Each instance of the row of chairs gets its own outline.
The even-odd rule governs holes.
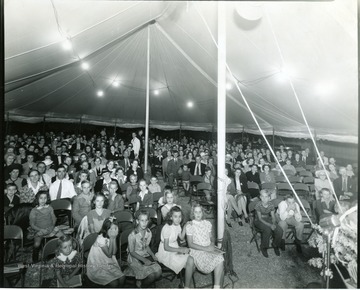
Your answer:
[[[300,200],[306,210],[307,215],[304,213],[303,209],[300,206],[300,210],[302,215],[302,221],[304,224],[304,231],[305,239],[303,242],[305,245],[309,239],[314,231],[311,225],[311,223],[315,221],[312,211],[311,207],[308,201],[305,199],[300,198]],[[261,237],[261,232],[254,226],[255,214],[256,214],[255,209],[256,204],[262,201],[254,201],[249,204],[249,210],[250,224],[252,235],[252,239],[251,237],[250,243],[255,242],[258,252],[260,252],[259,241],[258,241]],[[286,236],[287,239],[295,236],[295,227],[290,225],[289,224]],[[279,204],[283,199],[279,198],[271,201],[274,205],[276,211]],[[306,217],[309,216],[312,222]],[[294,244],[292,243],[286,243],[289,244]]]

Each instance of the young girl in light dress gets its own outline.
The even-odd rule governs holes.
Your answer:
[[[185,267],[185,288],[189,288],[194,266],[194,262],[193,258],[189,254],[190,250],[186,247],[180,247],[178,243],[177,239],[184,240],[185,236],[185,228],[182,230],[180,225],[182,220],[182,210],[177,206],[175,206],[170,209],[166,218],[166,223],[162,229],[161,234],[161,242],[156,256],[161,263],[172,270],[177,274]]]
[[[187,223],[186,228],[186,234],[188,245],[190,249],[190,256],[193,257],[196,268],[203,273],[210,273],[214,270],[214,288],[219,288],[223,285],[224,271],[224,262],[223,253],[215,247],[212,232],[212,224],[208,221],[203,219],[204,211],[200,204],[196,204],[191,208],[192,221]]]
[[[70,235],[64,235],[58,239],[58,248],[56,252],[56,256],[54,262],[54,266],[57,280],[62,287],[68,287],[72,285],[68,283],[74,276],[78,274],[81,269],[82,261],[80,253],[76,249],[76,243]],[[56,287],[57,285],[56,280],[53,280],[52,286]]]
[[[157,258],[152,251],[149,246],[152,238],[152,234],[148,226],[149,219],[149,215],[148,211],[144,210],[140,210],[137,220],[137,227],[129,234],[128,239],[128,261],[130,268],[134,273],[136,280],[136,286],[140,288],[146,288],[152,284],[161,277],[162,273],[161,268],[157,262]]]
[[[48,191],[40,191],[36,194],[34,202],[35,206],[31,211],[29,216],[30,224],[28,236],[28,239],[34,239],[33,252],[32,259],[34,263],[38,261],[41,242],[44,236],[55,236],[59,237],[63,236],[63,232],[56,227],[55,228],[56,220],[53,208],[50,205],[50,197]]]
[[[102,227],[103,223],[105,219],[110,217],[111,213],[111,210],[106,209],[107,205],[107,198],[100,192],[96,194],[95,195],[92,202],[94,207],[94,209],[93,209],[87,213],[88,226],[90,234],[91,233],[98,233]]]
[[[91,248],[89,253],[86,268],[87,266],[87,277],[94,283],[110,287],[121,287],[125,281],[125,276],[121,270],[119,265],[116,259],[117,245],[116,241],[119,231],[115,218],[111,217],[105,220],[95,242]]]

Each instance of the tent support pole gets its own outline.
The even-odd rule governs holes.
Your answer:
[[[5,130],[5,134],[8,135],[10,134],[10,122],[9,113],[8,111],[6,115],[7,117],[6,127]]]
[[[224,214],[225,206],[226,185],[225,182],[225,169],[226,125],[226,17],[226,4],[220,1],[218,3],[218,73],[217,102],[217,133],[218,155],[218,177],[223,180],[221,186],[218,186],[217,205],[218,203],[217,222],[217,234],[218,246],[221,247],[224,234],[224,229],[225,225],[224,221],[225,213]]]
[[[117,124],[115,120],[114,131],[114,137],[116,137],[116,128]]]
[[[148,149],[149,129],[149,89],[150,69],[150,25],[148,25],[147,49],[147,70],[146,91],[146,107],[145,128],[145,144],[144,169],[144,173],[147,173],[148,169]]]
[[[244,127],[243,125],[242,133],[241,138],[242,136],[241,141],[242,139],[241,143],[244,144]]]
[[[79,135],[81,135],[82,129],[82,117],[80,117],[79,126]]]
[[[182,137],[181,138],[182,134],[182,127],[180,122],[179,138],[179,142],[180,142]]]
[[[43,135],[45,135],[45,131],[46,121],[46,116],[44,116],[43,119],[43,128],[42,132],[43,130]]]
[[[274,148],[275,142],[275,130],[273,126],[272,142],[272,147],[275,151],[275,146]]]

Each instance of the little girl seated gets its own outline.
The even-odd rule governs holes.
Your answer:
[[[121,270],[115,256],[117,251],[117,244],[116,240],[119,232],[117,223],[114,218],[107,218],[104,222],[98,236],[89,253],[86,268],[87,266],[87,277],[94,283],[110,287],[121,287],[125,281],[125,276]]]
[[[68,235],[63,235],[65,236],[60,237],[58,241],[58,247],[56,252],[56,256],[54,262],[54,266],[57,280],[58,284],[53,283],[55,288],[59,283],[59,286],[64,287],[72,287],[71,280],[74,276],[78,274],[81,269],[82,260],[79,252],[75,250],[76,244],[72,237]]]
[[[132,231],[128,237],[128,262],[130,267],[133,271],[135,275],[137,287],[145,288],[149,286],[161,277],[162,273],[161,268],[157,262],[157,259],[152,251],[149,246],[152,238],[152,233],[148,227],[149,217],[149,213],[145,210],[141,210],[138,216],[137,221],[137,227]]]
[[[190,256],[193,257],[196,268],[203,273],[210,273],[214,270],[214,288],[219,288],[222,286],[224,277],[224,263],[223,252],[216,248],[214,244],[212,232],[212,224],[208,221],[203,219],[204,211],[200,204],[194,204],[191,209],[192,221],[187,223],[186,228],[186,234],[188,245],[190,249]]]
[[[177,274],[185,267],[185,288],[189,288],[191,279],[193,272],[194,262],[193,258],[189,254],[189,248],[179,246],[177,239],[184,240],[185,236],[185,228],[181,230],[182,213],[181,209],[177,206],[173,206],[168,213],[166,219],[166,225],[162,228],[161,235],[161,242],[156,256],[161,263],[172,270]]]
[[[174,203],[175,195],[173,191],[171,190],[166,190],[164,194],[164,203],[165,203],[161,208],[161,213],[164,220],[166,219],[167,215],[171,209],[172,207],[177,206],[181,208],[180,206]]]
[[[33,250],[32,259],[34,263],[38,261],[41,242],[44,236],[55,236],[59,237],[63,236],[63,232],[56,227],[55,228],[56,220],[53,208],[50,205],[50,196],[48,191],[39,191],[36,195],[34,202],[35,207],[31,211],[29,216],[30,222],[29,232],[28,235],[28,239],[34,239],[34,245]]]

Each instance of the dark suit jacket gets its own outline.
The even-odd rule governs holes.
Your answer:
[[[244,193],[246,193],[248,192],[247,181],[248,181],[246,175],[243,173],[241,173],[240,178],[241,191]],[[232,179],[231,185],[230,183],[229,187],[229,190],[231,195],[236,195],[236,184],[235,177],[230,179]]]
[[[74,153],[77,147],[77,143],[74,143],[71,147],[70,152],[73,153]],[[78,149],[83,151],[85,147],[86,146],[82,143],[80,143],[80,149]]]
[[[124,168],[124,173],[126,174],[128,170],[131,166],[131,162],[129,157],[128,160],[130,164],[130,165],[125,166],[125,160],[123,157],[122,160],[121,158],[119,162],[118,160],[118,163],[120,166]]]
[[[142,171],[141,167],[138,167],[136,171],[137,178],[138,182],[141,178],[142,180],[144,176],[143,169]],[[133,168],[129,168],[127,172],[126,171],[127,179],[128,180],[130,180],[130,176],[135,173],[134,172],[132,169]]]
[[[104,180],[102,179],[100,179],[96,181],[94,189],[95,192],[102,192],[103,186],[103,182]],[[121,189],[119,185],[117,180],[113,178],[111,178],[113,182],[114,180],[118,185],[118,190],[116,192],[120,194],[121,194]]]
[[[347,177],[347,190],[348,192],[352,192],[355,195],[349,200],[351,201],[357,198],[357,189],[356,182],[354,178]],[[341,176],[334,180],[333,184],[336,195],[339,197],[339,196],[344,194],[344,191],[342,190],[343,182],[342,176]]]
[[[196,162],[193,162],[189,163],[190,174],[191,173],[193,175],[195,175],[195,172]],[[205,173],[206,164],[205,166],[205,164],[201,163],[201,175],[202,177]]]

